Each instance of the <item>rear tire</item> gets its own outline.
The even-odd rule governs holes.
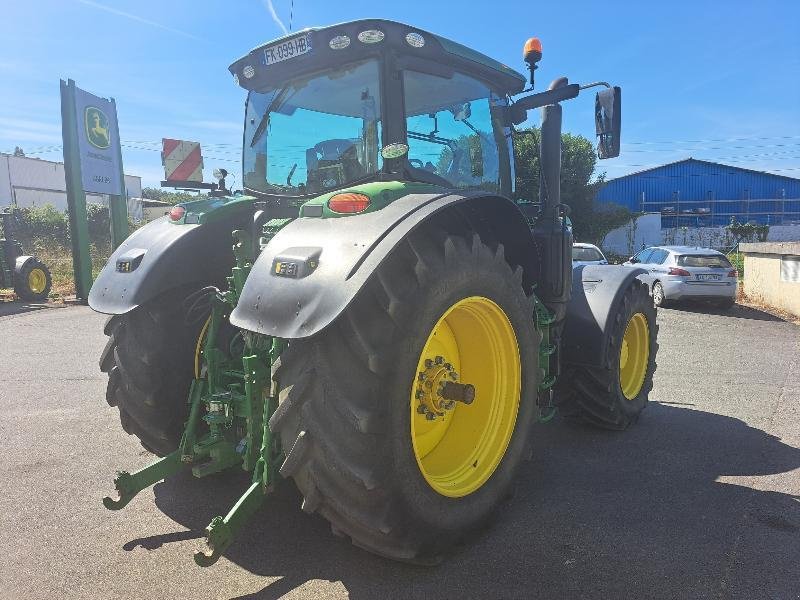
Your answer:
[[[661,307],[667,307],[670,302],[666,300],[662,284],[659,282],[654,282],[652,289],[652,293],[653,303],[656,308]]]
[[[104,331],[109,338],[99,362],[101,370],[108,374],[106,397],[108,405],[118,407],[121,424],[126,433],[137,436],[147,450],[162,457],[177,448],[188,413],[188,392],[194,373],[195,351],[203,319],[191,324],[186,324],[183,302],[187,292],[173,292],[149,302],[125,314],[112,316],[106,323]]]
[[[52,277],[50,272],[46,265],[36,259],[28,260],[19,273],[15,273],[14,280],[14,286],[15,292],[20,299],[30,302],[41,302],[47,300],[52,286]]]
[[[634,279],[623,297],[616,314],[611,322],[607,344],[606,367],[590,367],[575,365],[567,365],[560,379],[565,383],[558,386],[562,397],[563,411],[568,415],[577,416],[585,422],[606,429],[623,430],[635,423],[646,406],[653,383],[653,377],[656,367],[658,325],[656,321],[656,309],[645,284]],[[641,352],[637,354],[644,366],[643,373],[638,391],[639,378],[628,379],[621,377],[622,365],[622,346],[628,326],[633,322],[640,323],[643,318],[647,325],[647,353],[646,362]],[[637,359],[626,351],[626,361]],[[624,386],[628,391],[628,398],[624,390]]]
[[[347,310],[333,324],[312,338],[291,341],[272,368],[279,391],[279,407],[270,420],[270,429],[279,436],[286,458],[280,474],[292,477],[303,496],[302,510],[326,517],[336,535],[348,536],[356,546],[393,559],[426,564],[435,563],[452,545],[486,521],[496,506],[507,497],[518,465],[527,455],[536,399],[539,335],[533,327],[532,303],[522,290],[521,268],[515,273],[505,260],[502,244],[491,249],[475,235],[469,240],[427,227],[402,242],[378,269]],[[499,453],[499,462],[477,489],[459,497],[448,497],[436,491],[423,474],[412,445],[412,393],[423,346],[453,303],[476,297],[486,298],[501,308],[514,331],[521,364],[521,388],[515,422],[511,421],[507,446]],[[471,374],[464,367],[463,379],[469,381]],[[458,418],[459,404],[451,418]]]

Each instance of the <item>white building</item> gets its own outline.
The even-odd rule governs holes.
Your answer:
[[[20,207],[39,206],[50,204],[61,210],[67,210],[67,202],[64,163],[0,153],[0,210],[10,205],[15,205]],[[142,189],[141,178],[137,176],[125,175],[126,197],[141,197]],[[86,192],[86,203],[108,205],[108,195]]]

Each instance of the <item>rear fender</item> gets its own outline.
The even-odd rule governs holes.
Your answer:
[[[468,192],[438,194],[409,194],[374,212],[342,218],[299,218],[282,229],[260,253],[245,284],[238,304],[230,318],[231,323],[240,328],[286,339],[305,338],[323,330],[344,311],[380,264],[406,236],[436,215],[446,215],[450,222],[492,237],[505,245],[507,260],[524,268],[524,285],[531,285],[535,278],[537,262],[531,234],[523,215],[511,201],[503,197]]]
[[[111,256],[92,286],[88,300],[90,307],[98,312],[109,314],[123,314],[172,289],[192,283],[222,285],[233,264],[231,231],[245,226],[248,213],[239,213],[207,224],[171,224],[166,216],[156,220],[142,227],[125,240]]]
[[[645,269],[620,265],[589,265],[576,267],[573,271],[571,298],[567,305],[567,313],[562,340],[562,362],[597,367],[601,367],[606,365],[607,336],[612,317],[616,312],[625,292],[637,276],[647,272]]]
[[[15,261],[14,270],[15,276],[20,276],[23,270],[29,262],[35,260],[33,256],[25,255],[21,256],[16,256]]]

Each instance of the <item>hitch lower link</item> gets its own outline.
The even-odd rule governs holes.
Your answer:
[[[206,550],[194,553],[195,563],[203,567],[213,565],[230,545],[242,527],[261,505],[266,495],[272,491],[280,458],[280,450],[269,429],[269,419],[277,407],[277,400],[271,393],[270,367],[284,346],[281,339],[244,333],[233,336],[227,353],[218,348],[221,329],[240,292],[253,261],[244,252],[250,245],[245,232],[234,231],[234,252],[237,264],[228,280],[229,291],[221,292],[215,288],[206,288],[187,298],[186,304],[195,300],[187,312],[189,318],[204,294],[211,295],[211,313],[202,330],[202,369],[199,359],[189,393],[189,415],[181,441],[176,450],[136,472],[118,472],[114,482],[119,498],[104,497],[103,504],[109,510],[121,510],[141,491],[185,468],[191,468],[194,476],[201,477],[237,466],[253,474],[251,484],[225,517],[216,516],[205,530]],[[208,431],[198,439],[198,426],[204,421]],[[237,338],[243,345],[235,349]]]

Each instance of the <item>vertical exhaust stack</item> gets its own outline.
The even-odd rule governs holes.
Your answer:
[[[533,231],[534,237],[541,254],[540,283],[536,293],[554,314],[557,323],[563,320],[570,295],[572,280],[572,262],[571,258],[572,234],[567,222],[568,207],[561,203],[560,192],[562,107],[556,103],[542,107],[540,147],[540,192],[541,212]],[[567,86],[569,81],[563,77],[553,81],[548,89],[553,90]]]

